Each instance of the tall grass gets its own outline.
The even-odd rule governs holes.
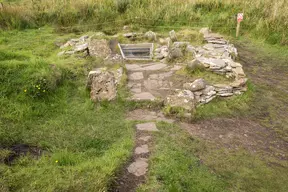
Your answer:
[[[254,37],[263,38],[272,44],[277,44],[288,45],[287,37],[288,19],[288,4],[286,0],[279,0],[275,1],[265,0],[222,0],[168,0],[164,1],[160,0],[86,0],[79,1],[61,0],[20,0],[11,2],[6,0],[4,3],[4,8],[0,12],[0,28],[16,29],[39,27],[48,24],[54,24],[58,26],[65,27],[79,25],[86,25],[81,27],[80,30],[87,30],[88,24],[90,29],[114,28],[122,26],[125,24],[138,24],[142,27],[151,28],[158,26],[172,26],[170,27],[185,26],[196,27],[209,26],[218,31],[229,33],[234,32],[237,12],[245,12],[245,18],[242,27],[242,32],[254,35]]]

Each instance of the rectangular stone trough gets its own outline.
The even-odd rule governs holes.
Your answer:
[[[119,47],[123,58],[127,60],[152,60],[154,47],[153,43],[142,43],[138,44],[118,44]]]

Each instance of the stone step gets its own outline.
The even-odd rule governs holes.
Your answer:
[[[148,145],[141,145],[141,146],[136,148],[135,150],[135,154],[137,154],[137,155],[149,153],[149,150]]]
[[[137,158],[135,162],[134,162],[127,168],[128,172],[138,177],[141,176],[145,175],[148,170],[148,162],[147,164],[148,159],[144,158],[139,158],[138,160]]]
[[[159,131],[157,128],[155,123],[153,122],[148,122],[150,123],[137,124],[136,126],[137,130],[142,131],[155,132]]]

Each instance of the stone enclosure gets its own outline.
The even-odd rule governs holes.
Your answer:
[[[203,36],[203,45],[194,46],[191,42],[178,40],[176,31],[170,31],[167,37],[160,37],[155,33],[151,31],[144,33],[128,33],[114,36],[110,41],[105,38],[94,38],[91,36],[83,36],[78,39],[71,39],[60,47],[63,50],[57,55],[72,55],[80,53],[84,53],[88,56],[94,56],[102,58],[105,60],[113,60],[114,63],[120,64],[121,67],[117,69],[108,66],[91,71],[88,76],[87,88],[91,91],[91,99],[95,102],[103,100],[112,100],[116,98],[117,94],[117,88],[125,72],[127,79],[127,85],[131,94],[126,101],[149,101],[162,102],[167,107],[181,108],[189,113],[200,105],[207,104],[217,97],[230,97],[236,95],[240,95],[247,90],[247,79],[241,64],[235,61],[238,56],[237,49],[220,35],[212,32],[207,28],[204,28],[199,31]],[[117,50],[118,38],[122,39],[131,44],[138,38],[142,39],[142,43],[147,42],[153,43],[152,59],[148,61],[127,61],[122,58],[120,50]],[[200,77],[197,78],[193,77],[193,72],[198,70],[203,71],[207,73],[222,76],[228,80],[223,83],[212,82]],[[178,75],[184,73],[186,75]]]

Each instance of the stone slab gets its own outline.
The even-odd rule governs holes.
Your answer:
[[[158,63],[160,64],[156,64],[148,66],[143,68],[145,71],[153,71],[160,70],[166,67],[167,67],[167,65],[162,63]]]
[[[142,92],[140,93],[134,94],[132,98],[132,100],[145,101],[154,101],[156,99],[151,93],[147,92]]]
[[[147,142],[153,137],[149,136],[142,136],[144,137],[140,137],[139,140],[146,142]]]
[[[143,73],[141,72],[136,72],[134,73],[133,73],[128,76],[129,80],[134,80],[134,81],[138,80],[142,80],[144,77]]]
[[[135,150],[135,154],[139,155],[140,154],[144,154],[149,153],[149,150],[148,145],[143,145],[141,146],[136,148]]]
[[[148,162],[147,164],[148,159],[143,158],[139,158],[138,160],[137,158],[135,162],[134,162],[127,168],[128,172],[138,177],[141,176],[145,175],[148,170]]]
[[[142,131],[147,131],[152,132],[159,131],[157,128],[155,123],[151,122],[149,123],[137,124],[136,126],[137,130]]]

